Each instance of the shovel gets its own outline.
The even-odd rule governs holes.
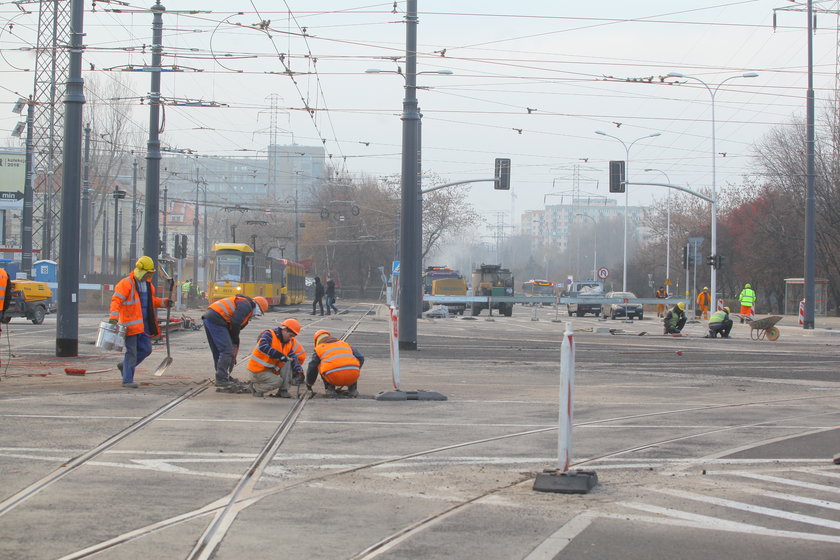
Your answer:
[[[169,327],[171,312],[171,306],[174,284],[174,280],[168,275],[163,267],[158,264],[158,270],[163,278],[168,284],[168,299],[171,305],[167,307],[166,316],[166,334],[165,338],[167,355],[158,367],[154,372],[154,376],[161,376],[172,362],[173,360],[170,354]]]

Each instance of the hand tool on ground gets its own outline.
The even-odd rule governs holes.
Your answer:
[[[161,276],[168,285],[168,304],[166,314],[166,324],[165,322],[166,332],[165,337],[167,355],[158,367],[154,372],[154,376],[161,376],[168,367],[173,362],[170,352],[169,332],[172,303],[172,298],[174,286],[174,279],[168,275],[164,268],[158,262],[158,270]]]

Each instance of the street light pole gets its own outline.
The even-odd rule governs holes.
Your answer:
[[[627,291],[627,274],[628,270],[627,261],[627,234],[628,212],[629,190],[625,184],[624,232],[623,237],[623,276],[622,291]],[[660,136],[662,134],[657,132],[635,139],[628,145],[620,138],[606,133],[602,131],[595,131],[595,133],[601,135],[609,137],[619,141],[625,149],[626,154],[625,167],[625,181],[629,182],[630,158],[630,150],[635,143],[643,139]]]
[[[715,103],[716,94],[720,87],[727,81],[738,78],[751,78],[759,76],[754,72],[749,72],[736,75],[730,76],[720,82],[713,88],[702,79],[676,72],[669,72],[667,76],[672,77],[695,80],[703,85],[707,90],[711,97],[712,146],[712,200],[712,208],[711,253],[714,258],[717,254],[717,221],[716,217],[717,207],[716,176],[716,136]],[[713,311],[717,310],[717,268],[714,264],[711,269],[710,278],[710,299]]]
[[[597,272],[597,224],[594,218],[588,214],[580,213],[576,213],[576,216],[580,216],[585,217],[592,220],[593,226],[594,235],[593,254],[593,280],[598,279]]]
[[[666,281],[665,286],[667,295],[670,295],[670,286],[667,281],[670,279],[670,241],[671,219],[671,194],[669,190],[667,197],[666,206],[667,204],[667,220],[666,243]],[[664,171],[657,169],[648,168],[643,170],[647,172],[655,171],[661,173],[665,176],[667,183],[671,183],[669,176]]]

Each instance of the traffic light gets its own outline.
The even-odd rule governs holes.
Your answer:
[[[186,234],[180,234],[180,248],[181,258],[186,258],[188,255],[187,249],[188,237]]]
[[[710,254],[707,258],[707,265],[717,268],[717,257]]]
[[[724,261],[724,256],[720,255],[716,255],[717,262],[716,263],[716,268],[718,269],[722,268]]]
[[[508,158],[495,158],[495,179],[494,188],[497,190],[510,190],[510,174],[511,160]]]
[[[181,251],[180,238],[181,234],[175,234],[173,244],[174,245],[173,249],[174,257],[177,258],[183,258]]]
[[[609,161],[609,192],[614,193],[624,193],[626,186],[625,184],[626,180],[625,175],[625,161]]]
[[[688,268],[688,247],[683,245],[682,250],[682,268]]]

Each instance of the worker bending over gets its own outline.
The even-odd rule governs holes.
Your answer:
[[[229,375],[234,366],[240,342],[240,332],[249,322],[253,315],[260,315],[268,310],[268,302],[263,296],[258,296],[252,299],[242,294],[218,300],[211,304],[203,316],[205,331],[212,354],[215,368],[215,385],[220,388],[228,390],[234,390],[240,385],[239,381]]]
[[[309,363],[306,376],[306,385],[310,391],[319,374],[323,380],[327,396],[343,396],[354,397],[358,396],[357,383],[360,376],[360,370],[364,362],[364,356],[345,341],[337,339],[325,330],[319,330],[314,335],[314,353]],[[339,389],[341,387],[347,387],[346,392]]]
[[[278,389],[277,393],[269,395],[273,397],[291,398],[288,389],[291,371],[300,379],[304,374],[302,364],[305,360],[306,355],[302,347],[295,337],[300,333],[301,325],[296,319],[290,318],[282,322],[280,326],[262,332],[254,349],[249,357],[247,368],[251,373],[250,389],[253,396],[262,397],[267,392]]]
[[[684,311],[685,307],[685,302],[679,302],[668,310],[663,320],[664,326],[664,334],[679,334],[684,326],[687,319]]]
[[[706,338],[716,338],[719,333],[722,338],[728,338],[734,322],[729,318],[730,311],[730,307],[723,307],[723,309],[712,314],[708,323],[709,332]]]

